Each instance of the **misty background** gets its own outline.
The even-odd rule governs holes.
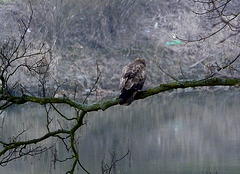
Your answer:
[[[51,50],[52,56],[49,79],[53,77],[53,81],[47,83],[49,87],[54,85],[54,83],[63,83],[62,90],[72,90],[77,85],[79,91],[83,92],[87,89],[91,88],[100,72],[101,76],[97,87],[106,91],[114,92],[118,91],[119,80],[122,67],[138,57],[144,57],[147,61],[147,68],[148,74],[145,87],[152,87],[160,83],[173,80],[159,69],[156,64],[177,79],[198,79],[203,78],[210,72],[206,65],[222,65],[235,56],[240,44],[238,35],[225,39],[234,32],[227,27],[212,37],[200,42],[187,42],[181,41],[181,44],[169,45],[167,44],[173,41],[175,36],[185,40],[194,40],[207,35],[221,28],[220,19],[196,14],[204,10],[202,6],[191,1],[171,0],[167,1],[159,0],[104,0],[100,1],[96,0],[70,0],[66,1],[50,0],[30,0],[33,10],[33,18],[27,34],[27,41],[37,48],[40,44],[45,43]],[[25,0],[11,1],[2,0],[0,3],[0,21],[1,19],[0,32],[1,42],[10,37],[19,37],[19,23],[28,19],[30,12],[30,6],[29,1]],[[30,74],[26,70],[16,74],[12,77],[12,81],[19,80],[22,85],[37,88],[39,84],[38,77]],[[239,13],[240,9],[239,1],[233,0],[228,5],[225,11],[230,13]],[[239,23],[238,17],[234,22]],[[204,60],[204,65],[200,62]]]

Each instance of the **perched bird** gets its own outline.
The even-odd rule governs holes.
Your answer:
[[[119,87],[121,91],[121,93],[119,97],[119,104],[122,105],[129,105],[134,101],[134,97],[142,88],[144,84],[146,77],[146,63],[144,59],[142,58],[137,58],[131,63],[123,68],[120,80],[120,84]]]

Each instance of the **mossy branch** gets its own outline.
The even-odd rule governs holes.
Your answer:
[[[17,104],[23,104],[29,102],[41,104],[55,104],[60,103],[65,104],[80,110],[80,113],[77,115],[75,124],[68,130],[61,129],[47,133],[41,137],[25,141],[13,141],[8,143],[6,142],[0,141],[0,144],[2,144],[3,148],[0,152],[0,156],[3,156],[2,164],[15,159],[15,158],[11,159],[11,155],[7,155],[7,151],[8,153],[13,154],[15,149],[23,147],[24,149],[28,145],[35,144],[39,143],[51,137],[57,137],[61,134],[69,135],[65,138],[60,139],[66,139],[70,136],[70,146],[73,152],[75,160],[71,169],[68,173],[74,173],[77,164],[82,168],[85,173],[89,173],[83,166],[80,162],[80,157],[78,152],[75,146],[75,134],[78,129],[84,124],[84,118],[88,112],[103,110],[103,111],[115,105],[118,105],[119,99],[117,97],[100,102],[92,104],[86,104],[75,101],[65,97],[61,98],[46,98],[37,97],[33,96],[23,95],[19,97],[8,95],[1,95],[0,100],[4,101],[8,103]],[[135,100],[143,99],[148,97],[162,92],[180,88],[198,87],[207,86],[232,86],[240,84],[240,79],[232,78],[210,78],[208,79],[200,80],[196,80],[178,81],[170,83],[162,84],[153,88],[151,88],[145,91],[139,92],[137,96],[135,96]]]
[[[240,84],[240,78],[217,78],[216,77],[207,79],[201,80],[182,80],[170,83],[164,84],[160,84],[159,86],[152,88],[149,89],[140,93],[135,98],[135,100],[142,99],[143,99],[152,95],[171,90],[176,89],[195,87],[214,86],[236,86]]]
[[[24,95],[19,97],[11,96],[2,96],[1,95],[0,100],[6,100],[15,104],[23,104],[27,102],[32,102],[42,104],[55,104],[60,103],[65,104],[83,111],[84,112],[89,112],[93,111],[104,110],[103,111],[110,107],[118,104],[118,97],[117,97],[100,102],[92,104],[84,104],[70,99],[65,97],[61,98],[48,98],[46,97],[44,98],[32,96]],[[186,80],[173,82],[164,84],[160,84],[160,85],[153,88],[148,89],[145,91],[140,92],[135,98],[135,100],[143,99],[152,95],[154,95],[162,92],[180,88],[198,87],[209,86],[232,86],[239,85],[240,83],[240,77],[239,79],[235,78],[217,78],[215,77],[213,78],[201,80]]]

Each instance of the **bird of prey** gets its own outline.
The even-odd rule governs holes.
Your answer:
[[[121,91],[121,93],[119,97],[119,104],[122,105],[129,105],[134,101],[134,97],[142,88],[144,84],[146,77],[146,63],[144,59],[142,58],[137,58],[131,63],[123,68],[120,80],[120,84],[119,87]]]

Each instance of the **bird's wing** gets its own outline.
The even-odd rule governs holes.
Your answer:
[[[134,66],[134,65],[132,66],[126,66],[123,68],[121,77],[120,82],[120,90],[123,90],[124,88],[128,90],[134,86],[135,84],[136,88],[141,89],[146,78],[146,76],[145,69],[143,67],[139,66]]]
[[[125,66],[122,71],[122,74],[121,75],[119,89],[122,90],[123,90],[124,87],[126,82],[128,79],[129,74],[130,74],[128,66]]]

